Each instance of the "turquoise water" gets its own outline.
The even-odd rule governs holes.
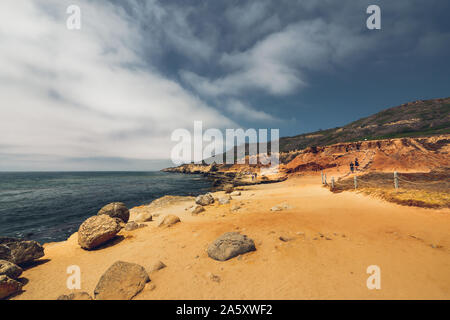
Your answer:
[[[87,218],[96,214],[99,209],[106,204],[117,201],[124,202],[129,208],[148,203],[155,199],[165,195],[196,195],[209,191],[211,183],[201,176],[172,173],[154,172],[47,172],[14,173],[0,172],[0,236],[11,236],[35,240],[41,243],[66,240],[72,233],[77,231],[80,224]]]

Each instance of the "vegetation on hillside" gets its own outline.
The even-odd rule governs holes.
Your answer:
[[[330,129],[289,137],[280,138],[280,151],[285,152],[302,149],[313,146],[323,146],[341,142],[349,142],[367,140],[374,140],[391,138],[414,137],[422,137],[450,133],[450,98],[442,98],[444,99],[421,100],[404,104],[399,106],[387,109],[368,117],[360,119],[342,127]]]

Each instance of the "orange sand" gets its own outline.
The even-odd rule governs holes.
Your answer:
[[[151,281],[135,299],[450,299],[450,211],[404,207],[351,192],[334,194],[321,187],[320,177],[304,178],[293,178],[281,183],[248,187],[240,196],[233,197],[231,204],[209,206],[200,216],[193,216],[183,209],[192,204],[192,200],[159,209],[160,217],[168,213],[180,216],[182,222],[172,227],[163,229],[156,227],[158,221],[148,222],[148,227],[129,232],[120,231],[125,238],[118,243],[96,251],[84,251],[77,244],[77,234],[72,235],[66,242],[46,244],[45,249],[47,261],[25,271],[23,276],[30,281],[23,287],[25,291],[13,299],[55,299],[60,295],[70,292],[66,287],[66,268],[71,265],[79,265],[82,273],[82,290],[92,294],[96,284],[103,272],[114,262],[118,260],[138,263],[148,268],[157,260],[163,261],[168,267],[150,274]],[[255,240],[257,251],[223,262],[214,261],[207,256],[206,249],[213,240],[227,231],[240,231]],[[381,290],[369,290],[366,286],[367,275],[366,270],[369,265],[378,265],[381,269]],[[286,202],[292,208],[277,212],[269,211],[272,206]],[[235,213],[229,210],[234,203],[242,203],[241,209]],[[222,279],[219,283],[212,281],[208,275],[209,271]],[[279,236],[293,237],[293,241],[281,242]],[[132,210],[132,217],[139,211],[143,207]],[[332,240],[319,237],[319,232]]]

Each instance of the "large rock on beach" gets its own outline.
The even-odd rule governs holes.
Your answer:
[[[145,269],[141,266],[137,264],[120,261],[117,261],[102,275],[94,291],[95,299],[98,300],[130,300],[143,290],[146,283],[150,281],[150,279]]]
[[[199,195],[195,200],[195,202],[196,204],[204,206],[214,203],[214,197],[209,193],[208,193],[204,195]]]
[[[40,258],[44,256],[44,249],[38,242],[31,240],[23,240],[15,238],[2,237],[0,240],[0,252],[4,252],[0,256],[7,256],[2,258],[3,260],[7,260],[16,264],[22,264],[27,263]],[[8,259],[7,249],[4,248],[5,245],[10,251]]]
[[[5,275],[0,275],[0,299],[4,299],[12,295],[21,291],[23,285],[19,282],[13,279],[12,279]]]
[[[242,254],[256,250],[255,246],[254,241],[246,236],[241,234],[237,232],[229,232],[224,234],[217,239],[209,246],[207,250],[208,256],[216,260],[221,261],[225,261]]]
[[[23,271],[20,267],[13,263],[5,260],[0,260],[0,275],[5,275],[12,279],[16,279],[21,275]]]
[[[129,210],[125,205],[124,203],[120,202],[114,202],[105,206],[99,210],[98,215],[107,215],[113,218],[117,218],[121,219],[124,223],[127,223],[129,219],[130,213],[129,215]]]
[[[84,249],[88,250],[93,249],[110,240],[115,237],[117,233],[121,230],[121,226],[118,220],[107,215],[97,215],[89,218],[83,222],[78,231],[78,242],[80,246]]]

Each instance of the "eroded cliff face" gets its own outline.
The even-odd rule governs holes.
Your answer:
[[[342,175],[349,172],[349,165],[357,158],[360,165],[359,172],[368,172],[372,171],[389,172],[395,171],[404,172],[426,172],[445,167],[450,167],[450,134],[425,138],[405,138],[339,143],[328,146],[309,147],[301,151],[280,153],[280,165],[277,177],[294,174],[316,174],[323,170],[335,172]],[[164,169],[164,171],[194,174],[204,174],[219,177],[223,176],[231,178],[256,173],[271,177],[271,173],[266,173],[267,166],[258,165],[240,164],[229,165],[225,164],[212,164],[208,165],[196,164],[187,164],[176,167]]]
[[[450,135],[439,136],[426,138],[407,138],[391,139],[345,143],[340,143],[323,147],[311,147],[302,151],[291,160],[282,165],[282,170],[289,174],[296,173],[311,173],[323,170],[331,170],[343,173],[348,172],[350,163],[357,158],[360,165],[360,171],[371,171],[390,172],[394,171],[405,172],[428,172],[435,169],[450,166]]]

